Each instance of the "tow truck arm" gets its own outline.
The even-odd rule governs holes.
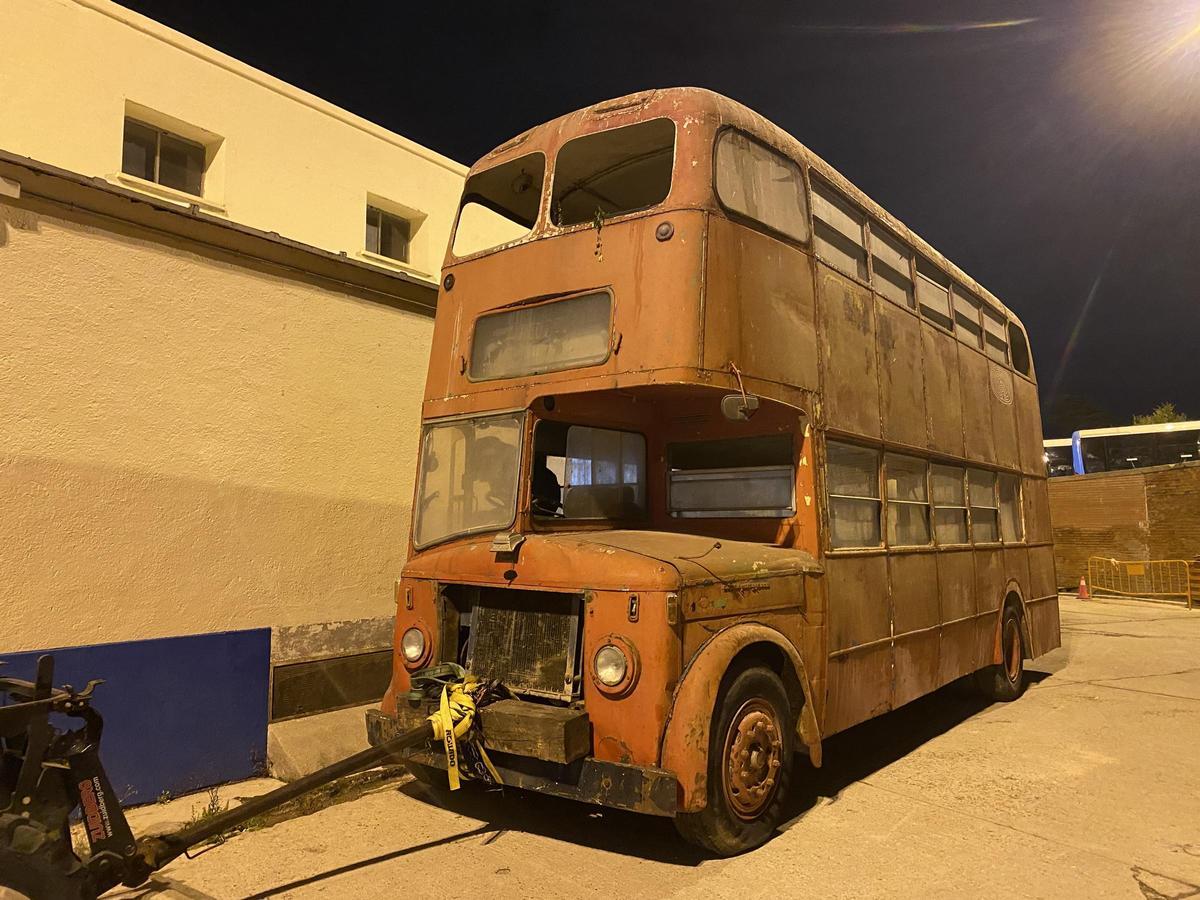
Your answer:
[[[337,779],[379,765],[407,749],[444,736],[431,720],[388,740],[215,815],[166,834],[135,839],[101,763],[98,750],[104,721],[91,704],[94,689],[102,682],[92,681],[80,692],[68,686],[53,687],[53,656],[39,657],[35,682],[0,676],[0,885],[35,900],[93,900],[120,883],[133,888],[146,882],[154,872],[190,848],[230,830],[286,802]],[[79,808],[92,854],[83,862],[73,852],[68,818]],[[80,728],[63,731],[50,722],[52,713],[81,721]]]

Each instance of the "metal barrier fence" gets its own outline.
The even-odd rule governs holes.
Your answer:
[[[1156,560],[1122,561],[1091,556],[1088,563],[1088,585],[1092,591],[1128,596],[1152,598],[1178,598],[1185,601],[1188,609],[1193,609],[1193,574],[1189,562],[1185,560]]]

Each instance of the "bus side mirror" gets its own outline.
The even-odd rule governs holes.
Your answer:
[[[749,420],[754,413],[759,407],[759,398],[753,395],[737,393],[724,396],[721,401],[721,410],[724,417],[728,420],[736,422]]]

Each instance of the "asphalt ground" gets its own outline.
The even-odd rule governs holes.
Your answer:
[[[676,838],[671,822],[518,792],[458,791],[445,806],[408,778],[379,784],[352,801],[235,837],[192,858],[174,861],[149,886],[114,896],[156,898],[326,897],[333,898],[643,897],[879,897],[1200,898],[1200,611],[1129,599],[1084,601],[1062,596],[1063,647],[1030,664],[1029,689],[1015,703],[990,705],[954,685],[828,740],[821,770],[803,766],[789,824],[760,850],[729,860],[709,859]],[[139,832],[159,813],[152,808],[132,817]]]

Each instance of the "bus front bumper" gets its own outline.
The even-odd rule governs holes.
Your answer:
[[[671,817],[677,813],[678,783],[674,774],[666,770],[601,760],[586,756],[567,765],[503,751],[492,747],[484,736],[484,745],[504,784],[544,794],[646,814]],[[367,737],[371,746],[377,746],[399,733],[417,726],[430,714],[423,706],[401,702],[395,717],[374,709],[366,712]],[[444,770],[446,766],[445,756],[432,743],[403,753],[401,759]]]

